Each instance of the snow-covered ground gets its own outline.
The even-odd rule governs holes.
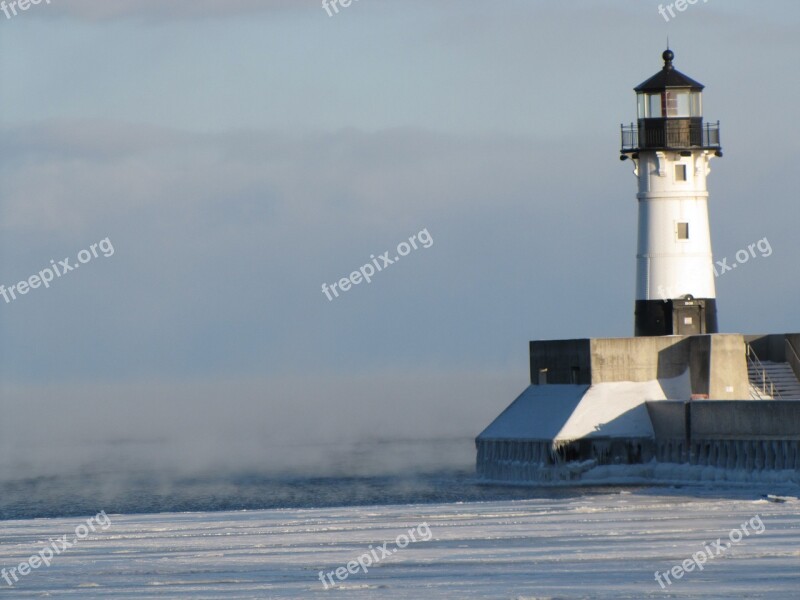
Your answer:
[[[12,589],[0,578],[0,596],[15,598],[161,599],[248,598],[482,598],[505,599],[562,598],[800,598],[800,502],[792,497],[782,502],[765,501],[741,491],[719,492],[671,489],[649,489],[597,494],[590,491],[571,498],[477,503],[278,510],[225,513],[191,513],[144,515],[111,515],[108,530],[100,529],[19,580]],[[42,519],[0,522],[0,567],[13,568],[45,546],[50,538],[75,537],[76,527],[87,519]],[[729,532],[755,520],[763,523],[762,533],[753,532],[705,563],[702,572],[696,568],[662,590],[654,577],[702,551],[718,539],[729,544]],[[320,579],[320,571],[331,572],[341,567],[347,578],[326,590]],[[365,573],[351,562],[371,552],[378,560]],[[413,529],[418,540],[399,550],[394,541]],[[377,549],[388,541],[386,558]]]

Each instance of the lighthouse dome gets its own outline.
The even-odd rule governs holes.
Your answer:
[[[702,91],[705,86],[680,72],[674,68],[673,64],[674,56],[674,52],[668,49],[661,55],[665,63],[663,69],[635,88],[635,92],[658,92],[673,88],[683,88],[695,91]]]

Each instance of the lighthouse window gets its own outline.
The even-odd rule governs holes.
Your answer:
[[[689,240],[689,223],[678,223],[678,240]]]
[[[700,92],[695,91],[691,93],[691,105],[690,116],[695,117],[702,117],[702,97]]]
[[[675,92],[666,91],[663,95],[663,112],[665,116],[672,117],[677,116],[677,96]]]
[[[690,116],[690,94],[687,92],[676,93],[677,111],[676,116],[681,117],[686,117]]]
[[[665,116],[670,117],[681,117],[685,118],[690,116],[690,104],[691,96],[689,91],[666,91],[663,96],[664,100],[663,105],[663,111]]]
[[[648,94],[647,97],[648,100],[647,105],[647,118],[658,118],[662,117],[662,108],[661,93],[655,94]]]
[[[675,177],[676,181],[687,181],[687,172],[686,165],[682,164],[676,164],[675,167]]]
[[[679,118],[698,117],[702,116],[702,97],[700,91],[685,90],[667,90],[655,93],[639,93],[637,96],[638,118],[659,118],[666,117]]]

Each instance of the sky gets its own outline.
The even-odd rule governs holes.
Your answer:
[[[619,155],[619,125],[636,120],[634,87],[658,71],[668,36],[678,69],[705,84],[705,119],[720,123],[725,157],[712,163],[710,208],[715,258],[733,262],[736,252],[766,237],[773,251],[717,278],[720,327],[727,332],[779,332],[800,330],[796,315],[798,242],[795,167],[798,151],[800,7],[794,0],[697,2],[667,21],[650,0],[563,1],[359,0],[330,17],[317,0],[51,0],[0,19],[0,280],[7,288],[96,244],[97,257],[6,304],[0,297],[0,447],[7,461],[36,454],[49,461],[65,443],[152,435],[194,441],[199,450],[225,447],[231,439],[305,440],[474,436],[527,385],[528,340],[633,335],[637,181]],[[321,290],[360,268],[423,231],[433,240],[330,301]]]

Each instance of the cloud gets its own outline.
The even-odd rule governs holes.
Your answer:
[[[279,234],[289,226],[316,228],[338,223],[393,229],[399,221],[416,226],[414,213],[464,211],[519,203],[531,178],[526,173],[530,159],[556,166],[560,161],[537,149],[533,140],[510,136],[455,136],[402,128],[370,134],[351,129],[337,132],[292,136],[276,132],[241,131],[218,134],[194,134],[162,128],[93,121],[55,121],[5,131],[0,146],[9,160],[1,167],[7,178],[3,226],[7,231],[75,233],[85,231],[93,222],[130,215],[146,217],[157,210],[161,219],[186,217],[205,220],[204,226],[220,231],[225,226],[259,227]],[[254,219],[252,211],[267,211]]]
[[[447,308],[456,293],[475,299],[458,304],[480,310],[478,289],[512,269],[515,281],[527,267],[506,257],[521,253],[519,244],[542,243],[533,232],[549,237],[540,215],[553,212],[557,180],[536,177],[529,165],[563,171],[567,165],[535,140],[510,136],[456,136],[407,129],[368,133],[355,130],[299,135],[260,131],[202,134],[94,121],[62,121],[4,130],[0,146],[7,159],[0,168],[4,190],[0,206],[5,245],[1,279],[9,285],[108,236],[118,252],[51,287],[4,307],[6,371],[12,377],[118,376],[260,370],[265,363],[278,370],[308,359],[309,350],[328,366],[350,360],[393,361],[399,351],[407,359],[432,350],[426,337],[437,336],[437,354],[456,342],[421,328],[428,318],[441,327],[458,316]],[[426,227],[438,244],[409,258],[375,284],[355,290],[337,304],[327,304],[320,285],[337,279]],[[346,347],[331,354],[313,340],[322,334]],[[429,308],[421,311],[409,303],[418,289],[431,296]],[[68,351],[66,339],[85,345],[80,354]],[[377,324],[384,330],[381,338],[371,333]],[[423,337],[400,342],[414,333]],[[391,323],[382,315],[392,309]]]

